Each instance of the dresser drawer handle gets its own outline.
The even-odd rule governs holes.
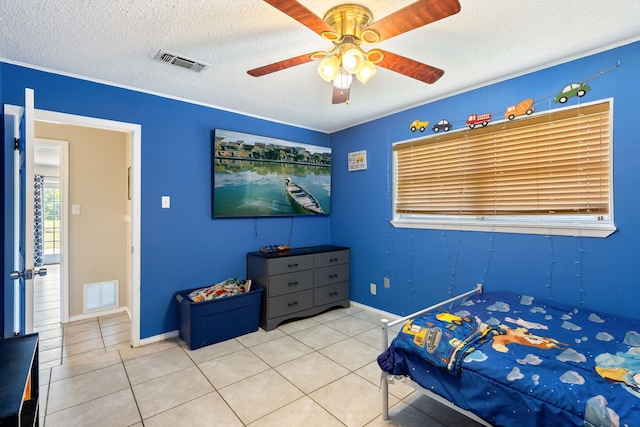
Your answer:
[[[290,287],[299,285],[299,282],[297,281],[293,282],[289,282],[288,285],[289,287],[290,285]]]
[[[296,300],[295,302],[290,302],[288,303],[288,307],[294,307],[298,305],[299,304]]]
[[[288,264],[288,268],[294,268],[299,266],[299,264],[297,263],[293,263],[295,264]]]
[[[333,292],[329,293],[330,298],[331,297],[334,297],[338,295],[338,294],[337,290],[336,292]]]
[[[329,278],[333,279],[339,276],[337,275],[339,274],[332,274],[328,276],[330,277]]]
[[[332,258],[328,261],[331,262],[336,262],[340,259],[338,258]]]

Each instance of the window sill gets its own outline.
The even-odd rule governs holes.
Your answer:
[[[454,230],[488,232],[547,235],[569,236],[576,237],[588,237],[605,238],[614,233],[617,229],[614,225],[574,224],[538,224],[524,223],[520,224],[512,223],[507,224],[503,223],[475,221],[443,221],[420,219],[395,219],[390,222],[396,228],[431,229],[442,230]]]

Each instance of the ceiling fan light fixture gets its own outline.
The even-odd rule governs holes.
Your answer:
[[[351,3],[336,6],[328,11],[322,19],[312,11],[308,9],[297,0],[264,0],[264,1],[302,24],[333,44],[332,50],[301,55],[247,71],[249,75],[257,77],[313,61],[320,61],[317,71],[323,80],[334,83],[332,103],[348,102],[350,87],[354,75],[363,84],[370,80],[376,72],[378,66],[429,84],[436,82],[443,75],[444,70],[386,51],[374,48],[366,51],[362,49],[361,43],[375,44],[455,14],[459,12],[461,8],[458,0],[423,0],[415,1],[377,21],[373,21],[373,14],[366,7]]]
[[[361,51],[356,48],[351,48],[344,53],[342,57],[342,66],[348,73],[353,74],[359,72],[363,65],[365,60],[364,56]]]
[[[328,82],[334,81],[338,75],[340,71],[340,59],[336,56],[329,56],[321,61],[318,67],[318,72],[322,79]]]
[[[375,74],[377,70],[373,63],[369,61],[364,61],[362,68],[356,73],[356,77],[360,82],[364,84],[368,82]]]

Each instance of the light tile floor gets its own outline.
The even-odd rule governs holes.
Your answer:
[[[129,319],[125,313],[70,323],[61,327],[54,322],[46,323],[45,318],[54,318],[52,313],[41,318],[40,425],[45,427],[70,426],[158,427],[165,426],[250,426],[254,427],[283,426],[325,427],[338,426],[421,426],[444,427],[479,426],[473,422],[400,383],[390,386],[391,422],[381,421],[380,371],[375,360],[379,352],[380,333],[377,315],[362,308],[335,309],[314,317],[285,324],[270,332],[262,330],[191,351],[181,339],[171,339],[134,349],[129,346]]]

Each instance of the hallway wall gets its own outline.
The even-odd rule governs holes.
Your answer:
[[[69,141],[69,219],[68,223],[69,235],[69,317],[83,315],[83,288],[85,284],[117,280],[119,284],[119,306],[128,306],[130,302],[128,298],[130,285],[128,270],[130,255],[127,232],[129,228],[127,218],[130,213],[130,203],[127,197],[127,170],[130,165],[127,160],[127,133],[121,132],[42,122],[36,122],[35,129],[36,137]],[[79,205],[81,214],[72,214],[71,205]]]

